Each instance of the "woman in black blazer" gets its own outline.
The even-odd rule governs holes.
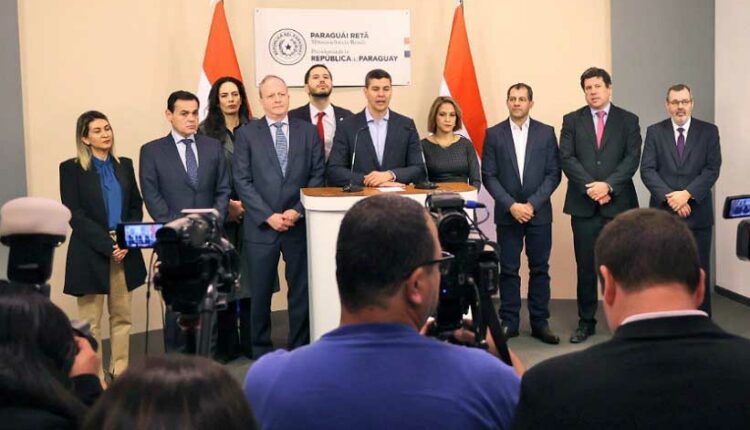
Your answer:
[[[92,334],[100,341],[100,324],[105,298],[110,316],[111,355],[107,372],[114,377],[123,372],[128,365],[129,339],[131,324],[131,291],[144,283],[147,274],[141,251],[136,249],[119,249],[115,242],[114,231],[118,223],[131,221],[138,222],[142,220],[142,199],[136,183],[132,161],[127,158],[115,156],[113,151],[114,137],[110,123],[105,115],[96,111],[87,111],[78,118],[76,129],[76,143],[78,156],[60,164],[60,178],[61,200],[72,212],[72,233],[67,254],[64,293],[77,296],[79,317],[90,323]]]

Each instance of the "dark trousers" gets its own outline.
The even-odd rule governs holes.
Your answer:
[[[519,326],[519,313],[521,305],[519,268],[521,252],[525,241],[529,270],[528,305],[532,329],[540,329],[548,325],[550,292],[549,260],[552,240],[551,229],[551,224],[536,225],[515,223],[510,225],[502,225],[497,228],[497,236],[500,247],[501,271],[499,279],[500,291],[500,306],[499,315],[502,321],[511,329],[517,330]]]
[[[251,298],[245,298],[239,300],[228,302],[226,310],[217,313],[217,328],[216,355],[218,358],[231,359],[242,354],[252,358],[251,325]]]
[[[712,289],[710,264],[712,235],[712,227],[707,227],[705,228],[696,228],[691,230],[696,241],[699,254],[700,264],[705,273],[705,295],[703,303],[698,308],[711,316],[711,293]]]
[[[246,252],[249,264],[252,303],[251,308],[251,332],[253,357],[257,359],[262,355],[272,350],[270,310],[272,297],[280,254],[283,254],[286,265],[285,273],[288,284],[288,301],[289,327],[288,348],[292,349],[309,343],[310,337],[309,326],[307,253],[305,240],[281,235],[278,241],[272,244],[263,244],[253,243],[246,248],[253,252]]]
[[[596,240],[602,229],[611,219],[597,214],[591,217],[582,217],[572,216],[571,221],[573,233],[575,255],[577,267],[577,298],[579,321],[579,326],[585,326],[593,329],[596,325],[595,315],[598,303],[597,277],[594,259],[594,248]]]

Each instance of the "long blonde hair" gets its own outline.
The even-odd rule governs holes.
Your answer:
[[[76,137],[77,159],[83,170],[90,170],[92,153],[90,146],[84,143],[83,138],[88,136],[89,132],[89,126],[91,122],[97,119],[103,119],[109,123],[107,116],[98,111],[91,110],[85,112],[78,117],[76,127]],[[112,134],[112,145],[109,152],[112,157],[118,162],[120,161],[116,156],[114,150],[114,134]]]

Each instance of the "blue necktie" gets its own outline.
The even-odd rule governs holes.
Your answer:
[[[190,139],[183,139],[181,142],[185,144],[185,161],[187,174],[190,182],[193,187],[197,187],[198,183],[198,167],[197,160],[195,154],[192,149],[192,145],[193,141]]]
[[[283,131],[283,122],[277,122],[272,125],[276,128],[276,132],[275,147],[277,155],[281,168],[283,177],[285,175],[287,166],[288,156],[288,149],[287,140],[286,136]]]

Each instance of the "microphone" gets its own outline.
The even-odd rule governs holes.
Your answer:
[[[466,200],[464,203],[464,207],[470,209],[482,208],[486,208],[486,205],[478,201]]]
[[[425,178],[421,183],[415,184],[414,189],[423,189],[430,190],[438,188],[437,184],[429,180],[429,175],[428,170],[426,164],[426,160],[421,142],[419,144],[420,153],[423,163]],[[410,130],[412,128],[407,128]]]
[[[361,132],[368,129],[368,124],[358,129],[355,135],[350,171],[350,180],[348,184],[342,188],[342,191],[348,193],[359,192],[363,191],[363,186],[353,184],[353,175],[354,165],[356,158],[356,151],[358,143],[358,139]]]

